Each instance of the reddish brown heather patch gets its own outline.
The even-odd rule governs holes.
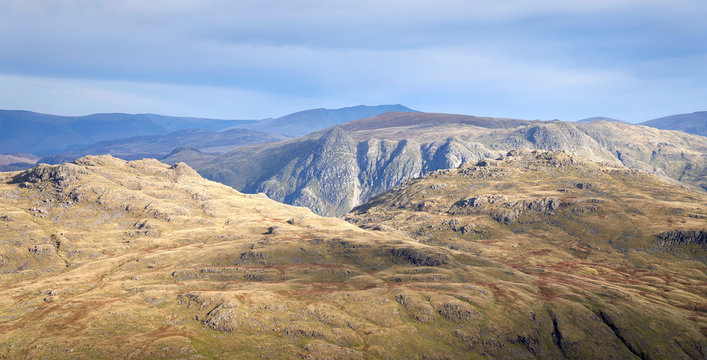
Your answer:
[[[298,263],[296,264],[286,264],[278,265],[264,266],[261,268],[270,269],[275,269],[279,271],[283,271],[287,269],[346,269],[350,268],[341,264],[325,264],[303,263]]]
[[[539,294],[538,294],[540,299],[545,302],[549,302],[553,300],[558,297],[559,297],[559,295],[552,291],[546,286],[538,285],[539,287]]]
[[[185,331],[181,328],[171,325],[163,325],[158,328],[149,332],[140,334],[117,336],[115,338],[115,343],[130,343],[132,348],[146,350],[150,344],[162,338],[177,336],[193,339],[199,337],[197,334]]]
[[[562,261],[545,266],[549,269],[557,271],[561,271],[568,272],[579,269],[581,267],[581,263],[574,262],[568,261],[564,260],[566,261]]]
[[[88,317],[91,311],[115,302],[121,300],[121,298],[106,298],[108,299],[81,301],[73,301],[62,306],[59,310],[63,314],[70,313],[70,316],[57,317],[54,321],[50,321],[46,326],[48,332],[58,334],[62,334],[68,329],[72,328],[80,331],[85,327],[79,322]]]
[[[147,338],[153,338],[154,340],[165,337],[176,336],[181,336],[189,338],[193,338],[198,336],[197,334],[185,331],[181,328],[174,325],[163,325],[158,328],[143,335]]]
[[[310,283],[306,288],[277,291],[277,293],[289,298],[307,298],[311,297],[310,295],[324,294],[340,292],[365,291],[380,286],[377,284],[369,284],[369,286],[358,288],[342,283]]]
[[[486,244],[494,244],[499,242],[496,240],[478,240],[479,243]]]
[[[542,256],[550,254],[553,251],[549,249],[540,249],[542,250],[537,250],[528,252],[527,254],[531,255]]]
[[[52,306],[45,306],[38,309],[20,318],[13,321],[13,324],[9,324],[0,326],[0,333],[3,333],[15,330],[26,324],[36,323],[39,319],[43,317],[47,314],[62,307],[59,305],[54,305]]]
[[[477,285],[489,288],[493,292],[494,296],[499,302],[514,303],[516,298],[512,293],[505,289],[499,288],[496,284],[492,283],[477,283]]]
[[[705,303],[701,303],[690,301],[686,301],[686,302],[678,304],[676,306],[683,309],[696,312],[699,313],[707,313],[707,304]]]
[[[15,330],[28,324],[32,324],[37,323],[48,314],[57,311],[63,313],[68,311],[72,313],[70,317],[59,317],[56,321],[61,322],[61,326],[65,328],[71,325],[88,316],[90,310],[98,308],[114,302],[124,299],[117,297],[115,298],[106,298],[98,300],[78,300],[52,305],[48,305],[40,308],[16,320],[11,324],[0,326],[0,333]],[[62,331],[64,329],[58,329],[49,322],[46,329],[50,332]]]

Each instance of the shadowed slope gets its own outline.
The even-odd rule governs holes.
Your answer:
[[[248,129],[236,128],[218,132],[201,129],[189,129],[176,131],[165,135],[151,136],[140,136],[108,141],[99,142],[84,148],[58,153],[41,159],[40,163],[56,164],[71,161],[86,155],[101,155],[108,154],[126,160],[132,160],[146,158],[159,158],[170,155],[175,149],[186,146],[198,149],[203,152],[222,153],[229,151],[241,146],[285,140],[284,136]]]
[[[0,145],[0,152],[24,152],[38,154],[45,154],[66,149],[72,146],[84,146],[97,142],[136,136],[151,135],[160,135],[182,129],[199,128],[209,130],[219,130],[238,125],[243,125],[249,121],[207,119],[203,118],[173,117],[151,114],[123,114],[119,113],[97,114],[82,116],[61,116],[37,113],[26,111],[0,110]]]

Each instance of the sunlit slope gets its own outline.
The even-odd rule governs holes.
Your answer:
[[[421,243],[477,255],[508,266],[525,275],[525,284],[498,288],[495,295],[508,291],[507,297],[499,297],[483,313],[497,319],[492,328],[503,334],[510,329],[532,328],[541,314],[549,314],[553,321],[539,326],[534,334],[552,333],[552,340],[564,356],[575,358],[615,357],[620,358],[703,358],[706,327],[705,309],[707,244],[707,196],[701,191],[670,183],[646,173],[606,164],[593,163],[564,152],[531,151],[518,149],[502,160],[487,160],[450,170],[441,170],[413,180],[355,209],[347,219],[366,228],[394,228],[409,234]],[[535,344],[542,341],[524,336],[517,341]],[[479,332],[469,337],[472,341],[488,328],[478,325]],[[522,316],[526,307],[533,313],[532,320]],[[483,344],[474,343],[475,348],[483,348]]]
[[[318,217],[306,209],[279,204],[260,195],[244,195],[222,185],[204,180],[183,163],[170,167],[152,160],[128,162],[104,156],[83,158],[74,163],[2,174],[0,322],[0,354],[5,357],[98,358],[428,358],[623,358],[648,354],[648,358],[699,358],[704,356],[704,263],[693,260],[701,256],[699,245],[681,245],[685,233],[669,233],[662,243],[646,234],[640,240],[659,247],[655,252],[629,250],[633,240],[626,235],[626,251],[607,245],[598,250],[573,244],[592,253],[578,257],[558,239],[571,238],[552,226],[545,228],[544,245],[532,245],[536,238],[493,220],[466,223],[465,215],[445,215],[448,210],[386,208],[379,222],[359,219],[375,229],[365,230],[338,219]],[[704,223],[704,195],[657,180],[663,186],[671,209],[672,226],[662,226],[658,219],[645,234],[673,229],[694,230]],[[475,232],[440,232],[458,238],[456,245],[442,235],[433,242],[390,219],[397,209],[426,217],[447,216],[486,231],[485,239]],[[434,224],[421,217],[404,222],[416,226]],[[656,212],[664,205],[642,195]],[[443,184],[437,173],[423,180]],[[605,204],[590,202],[600,215]],[[588,179],[595,189],[602,189],[603,183]],[[632,203],[634,196],[627,192],[625,202]],[[444,194],[455,194],[450,183]],[[409,231],[411,237],[393,228]]]

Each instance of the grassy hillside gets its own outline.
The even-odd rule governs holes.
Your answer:
[[[350,218],[370,231],[338,219],[318,217],[307,209],[280,204],[259,195],[245,195],[223,185],[206,181],[185,164],[165,165],[152,160],[126,162],[108,156],[85,157],[72,164],[41,165],[27,171],[0,174],[0,357],[100,358],[347,358],[423,359],[510,358],[703,358],[705,329],[703,237],[687,232],[704,228],[706,195],[635,171],[583,162],[565,154],[535,154],[525,160],[436,172],[377,199]],[[494,209],[532,199],[508,225],[493,219]],[[454,208],[458,201],[485,194],[508,196],[505,200],[486,206]],[[534,203],[534,199],[558,196],[557,208],[548,200]]]
[[[526,293],[504,283],[496,289],[495,294],[507,293],[502,300],[498,297],[495,310],[503,310],[491,329],[501,338],[513,329],[527,328],[530,332],[517,341],[538,346],[551,339],[562,354],[533,354],[544,357],[595,358],[700,358],[704,356],[707,319],[705,315],[705,274],[707,258],[707,196],[702,192],[671,184],[642,172],[609,165],[587,162],[568,153],[519,150],[512,151],[504,160],[485,160],[456,169],[438,171],[413,180],[355,209],[346,219],[365,228],[392,229],[406,233],[421,243],[471,254],[502,264],[525,275]],[[482,331],[469,336],[470,348],[483,349],[487,345],[475,339]],[[551,314],[545,325],[535,328],[539,314]],[[613,332],[619,341],[601,338]],[[474,300],[472,304],[486,310],[491,309]],[[586,341],[603,344],[600,350]],[[692,344],[691,352],[685,345]]]

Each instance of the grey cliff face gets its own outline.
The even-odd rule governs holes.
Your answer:
[[[257,190],[276,200],[290,204],[308,207],[319,214],[335,214],[346,211],[359,198],[360,188],[357,177],[359,172],[356,156],[357,147],[355,141],[344,131],[336,127],[326,132],[317,142],[313,150],[308,154],[293,159],[276,174],[262,183]]]
[[[556,121],[529,124],[521,123],[515,127],[502,128],[496,127],[485,128],[474,125],[439,125],[434,136],[414,137],[414,126],[397,118],[396,122],[367,124],[375,131],[365,128],[349,130],[345,125],[300,138],[232,153],[198,169],[203,176],[223,183],[245,192],[263,192],[273,199],[290,204],[308,207],[318,214],[331,216],[344,214],[354,207],[413,178],[419,177],[436,170],[455,168],[466,162],[501,158],[510,150],[517,148],[540,150],[564,150],[594,161],[622,165],[707,189],[707,142],[704,137],[671,131],[663,131],[646,127],[604,122],[579,124]],[[390,130],[413,126],[412,131],[401,136]],[[425,129],[431,124],[422,124]]]
[[[270,198],[290,204],[307,207],[320,214],[327,215],[341,215],[377,194],[390,190],[408,179],[418,177],[435,170],[457,167],[464,162],[473,161],[492,156],[500,156],[501,152],[488,150],[483,145],[475,143],[464,143],[452,138],[432,143],[421,143],[411,140],[396,141],[372,139],[356,142],[349,133],[336,126],[323,134],[316,142],[310,153],[294,157],[278,172],[261,182],[255,191],[264,193]]]

